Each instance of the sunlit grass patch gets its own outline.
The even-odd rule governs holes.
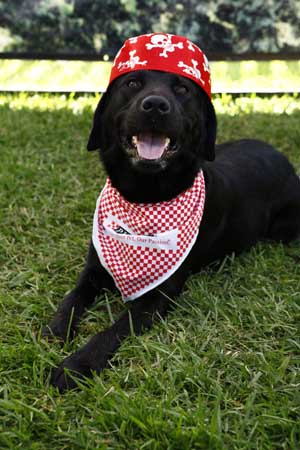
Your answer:
[[[106,87],[111,65],[112,64],[100,61],[89,62],[85,61],[69,61],[59,60],[55,61],[43,60],[0,60],[0,90],[35,91],[64,91],[71,92],[75,91],[94,92],[103,92]]]
[[[93,93],[79,96],[74,93],[69,95],[63,94],[43,94],[22,92],[17,95],[11,94],[0,93],[0,106],[6,106],[14,110],[19,110],[24,108],[32,110],[46,111],[63,110],[67,109],[75,113],[82,113],[85,109],[94,110],[102,94]],[[262,97],[255,94],[248,96],[243,95],[235,96],[228,94],[216,95],[213,96],[213,101],[217,114],[227,114],[233,116],[240,113],[247,114],[255,113],[278,114],[291,114],[300,110],[300,96],[296,94],[292,95],[281,95],[283,96],[274,95],[270,97]]]
[[[245,93],[258,92],[300,92],[300,81],[298,76],[300,69],[300,61],[284,61],[275,60],[271,61],[236,61],[212,62],[212,86],[213,92],[240,92]]]
[[[90,110],[95,108],[100,98],[100,94],[90,94],[77,97],[74,93],[69,95],[63,94],[34,94],[26,92],[22,92],[17,95],[0,93],[0,106],[6,106],[13,110],[20,110],[24,108],[31,110],[42,111],[48,111],[69,110],[76,114],[77,113],[82,113],[85,109]]]
[[[284,114],[291,114],[300,110],[300,96],[296,94],[294,95],[289,95],[265,97],[258,96],[255,94],[248,96],[242,95],[235,97],[229,94],[224,94],[222,95],[217,95],[213,97],[213,101],[217,114],[227,114],[231,116],[234,116],[241,113],[244,114],[252,114],[259,113],[279,115]]]
[[[0,90],[13,91],[91,92],[104,92],[108,83],[111,63],[100,61],[52,61],[42,60],[38,61],[18,60],[0,60]],[[273,61],[211,61],[212,87],[212,92],[221,93],[282,92],[300,92],[300,83],[299,79],[300,61]]]

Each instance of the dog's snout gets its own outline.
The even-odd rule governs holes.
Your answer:
[[[162,115],[170,113],[171,109],[170,103],[169,102],[165,97],[157,95],[151,95],[146,97],[145,97],[141,103],[141,108],[142,112],[150,113],[155,112],[157,112]]]

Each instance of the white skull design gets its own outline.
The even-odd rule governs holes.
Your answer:
[[[148,47],[149,45],[149,48],[152,43],[152,47],[156,47],[163,48],[167,45],[169,40],[167,35],[156,35],[151,37],[151,44],[147,44]]]
[[[172,36],[168,34],[167,35],[159,34],[151,37],[151,43],[147,43],[146,46],[147,49],[150,50],[154,48],[160,48],[164,50],[158,55],[167,58],[168,56],[168,52],[174,52],[176,48],[184,49],[183,48],[183,44],[184,43],[180,42],[176,44],[172,43]]]

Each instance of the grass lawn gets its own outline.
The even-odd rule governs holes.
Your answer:
[[[219,268],[211,267],[190,279],[186,290],[177,301],[178,307],[165,321],[158,322],[146,335],[128,338],[113,360],[112,366],[79,392],[69,392],[62,396],[48,384],[49,370],[86,341],[88,337],[114,320],[123,309],[119,296],[108,293],[99,298],[93,309],[86,314],[77,338],[62,349],[58,344],[48,345],[40,336],[42,326],[48,322],[60,299],[71,289],[84,262],[87,245],[90,238],[95,201],[104,181],[97,154],[86,152],[85,147],[97,98],[93,96],[75,98],[48,95],[2,94],[0,98],[0,208],[1,224],[0,247],[0,306],[1,312],[0,347],[0,449],[44,450],[81,449],[157,449],[300,450],[300,242],[289,246],[262,244],[238,258],[228,257]],[[242,137],[257,137],[275,144],[300,169],[300,99],[295,97],[277,97],[265,99],[254,97],[232,99],[229,95],[214,99],[219,119],[219,141]]]
[[[49,91],[60,92],[64,91],[89,92],[103,92],[106,88],[112,63],[100,61],[66,61],[60,60],[54,61],[42,60],[38,61],[32,60],[0,60],[0,91]],[[300,92],[300,61],[238,61],[234,62],[222,61],[211,61],[212,77],[212,92],[220,93],[225,92],[242,92],[246,93],[257,92]]]

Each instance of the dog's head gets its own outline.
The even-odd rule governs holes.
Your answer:
[[[191,185],[204,160],[213,161],[216,132],[216,120],[213,106],[208,95],[191,79],[176,73],[156,70],[134,70],[115,78],[100,101],[95,112],[94,121],[88,144],[88,150],[100,149],[100,155],[106,170],[114,186],[130,201],[151,202],[170,199]]]

